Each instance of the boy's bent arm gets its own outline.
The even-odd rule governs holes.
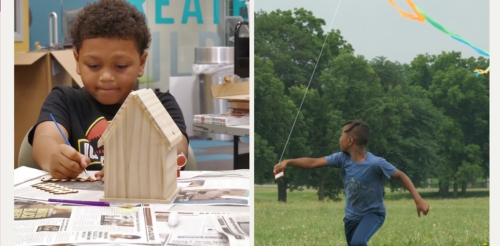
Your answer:
[[[36,164],[42,169],[49,172],[50,166],[50,156],[54,150],[61,144],[65,144],[65,140],[62,138],[61,134],[54,124],[54,122],[46,121],[42,122],[36,127],[33,139],[33,147],[32,152],[33,158]],[[61,125],[59,125],[60,129],[67,138],[68,135],[67,130]]]
[[[274,172],[279,172],[283,170],[288,166],[292,166],[306,169],[310,169],[314,168],[323,167],[328,165],[327,161],[325,157],[319,158],[315,158],[303,157],[305,158],[301,158],[285,160],[278,164],[274,166]]]
[[[402,185],[409,191],[413,198],[417,206],[417,211],[419,218],[420,216],[420,212],[423,212],[424,215],[427,215],[429,209],[429,205],[423,200],[417,191],[411,180],[409,178],[405,173],[397,169],[391,177],[392,178],[399,180]]]

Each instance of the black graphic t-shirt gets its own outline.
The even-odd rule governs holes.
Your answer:
[[[32,145],[36,126],[40,123],[46,121],[52,121],[50,114],[54,116],[55,120],[65,128],[69,135],[68,140],[73,147],[82,154],[88,156],[91,162],[86,170],[101,170],[104,162],[104,147],[97,148],[98,141],[105,130],[121,106],[121,104],[111,105],[103,105],[93,98],[85,88],[76,89],[68,86],[57,86],[52,89],[45,101],[43,105],[37,122],[29,133],[28,140]],[[174,97],[168,92],[164,93],[156,92],[157,96],[179,128],[182,133],[188,138],[185,124],[182,112]]]

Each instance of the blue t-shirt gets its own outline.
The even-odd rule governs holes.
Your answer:
[[[385,213],[385,206],[383,202],[383,193],[385,178],[390,179],[392,174],[397,170],[392,164],[387,162],[384,158],[378,157],[368,152],[364,161],[358,163],[354,162],[348,153],[339,152],[325,157],[329,166],[341,169],[341,175],[346,195],[346,201],[345,208],[346,218],[350,220],[357,220],[369,213],[376,212],[380,212]]]

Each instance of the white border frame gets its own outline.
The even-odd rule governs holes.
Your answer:
[[[14,31],[14,41],[17,42],[23,42],[24,40],[24,0],[15,0],[14,5],[15,3],[16,13],[15,22],[15,26],[17,31],[18,32]]]

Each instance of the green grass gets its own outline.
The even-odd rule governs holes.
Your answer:
[[[468,191],[465,197],[456,199],[443,199],[436,196],[436,190],[426,189],[418,191],[431,207],[428,215],[418,218],[414,202],[408,192],[386,193],[385,202],[387,209],[387,215],[383,227],[369,240],[369,245],[482,245],[489,241],[489,193],[487,189],[472,189]],[[287,193],[287,203],[277,203],[277,188],[273,186],[255,186],[255,245],[346,245],[343,223],[345,198],[343,196],[341,202],[318,202],[315,190],[296,191]]]

